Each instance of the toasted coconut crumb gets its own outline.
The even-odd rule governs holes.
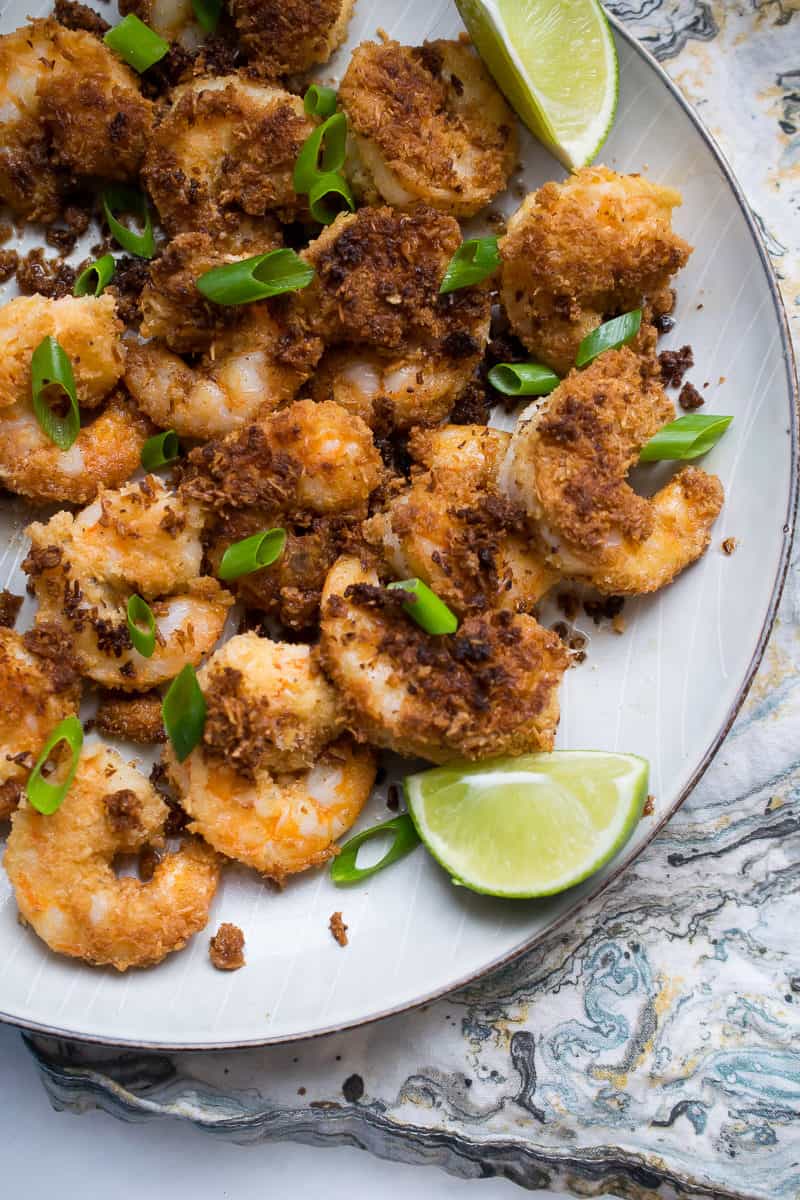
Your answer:
[[[693,411],[704,405],[704,399],[701,394],[693,384],[686,382],[681,389],[678,400],[680,407],[685,411]]]
[[[0,591],[0,627],[5,628],[13,628],[24,598],[4,589]]]
[[[347,934],[348,927],[343,920],[341,911],[336,911],[331,916],[329,920],[329,929],[333,938],[342,948],[349,944]]]
[[[652,794],[648,795],[642,811],[642,816],[650,816],[654,813],[655,805],[655,798]]]
[[[734,537],[727,537],[722,543],[722,549],[725,555],[730,556],[733,554],[737,547],[738,543],[738,539]]]
[[[217,932],[210,940],[209,949],[209,954],[212,965],[217,969],[225,971],[236,970],[246,965],[243,952],[245,941],[243,931],[237,926],[230,923],[222,923]]]
[[[625,618],[620,612],[613,617],[611,622],[613,630],[616,634],[621,635],[624,633],[626,626]]]
[[[106,692],[101,698],[96,717],[96,726],[100,732],[110,737],[115,737],[141,744],[163,743],[166,739],[162,718],[161,699],[156,692],[137,695],[123,695]]]

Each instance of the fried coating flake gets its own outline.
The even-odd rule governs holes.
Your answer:
[[[355,0],[231,0],[229,5],[243,49],[249,60],[268,78],[307,71],[316,64],[325,63],[344,40]]]

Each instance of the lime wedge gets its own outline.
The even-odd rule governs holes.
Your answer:
[[[404,780],[408,809],[419,834],[431,854],[450,873],[453,883],[490,895],[519,898],[556,894],[582,881],[605,864],[628,840],[642,813],[648,790],[648,763],[639,756],[592,751],[563,751],[487,761],[481,764],[454,764],[413,775]]]
[[[514,109],[534,135],[546,145],[566,167],[575,169],[592,161],[608,135],[616,111],[618,95],[618,63],[613,37],[599,0],[456,0],[457,6],[478,51]]]

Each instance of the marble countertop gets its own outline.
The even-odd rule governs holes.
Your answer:
[[[285,1139],[317,1145],[355,1145],[400,1162],[436,1165],[464,1179],[500,1175],[523,1186],[579,1195],[678,1196],[782,1199],[800,1195],[800,953],[793,927],[800,914],[800,588],[794,562],[768,652],[744,709],[710,770],[678,815],[624,876],[533,953],[466,990],[406,1016],[310,1043],[230,1054],[171,1056],[85,1048],[39,1038],[28,1040],[54,1105],[82,1112],[96,1106],[125,1120],[175,1117],[232,1143]],[[608,5],[659,58],[693,103],[728,155],[758,218],[779,277],[796,339],[800,330],[800,0],[616,0]]]

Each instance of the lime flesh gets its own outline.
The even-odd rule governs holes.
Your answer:
[[[618,95],[618,63],[613,37],[599,0],[456,0],[457,6],[478,51],[511,104],[534,135],[546,145],[565,166],[574,169],[592,162],[609,133],[616,111]]]
[[[453,764],[409,776],[405,781],[408,809],[422,841],[455,883],[485,894],[522,899],[555,894],[573,886],[600,869],[627,841],[640,818],[648,790],[648,763],[638,756],[597,751],[558,751],[474,764]]]

